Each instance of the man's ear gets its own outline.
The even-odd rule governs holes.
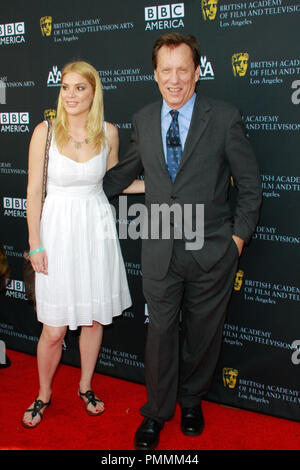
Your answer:
[[[197,82],[199,78],[200,74],[200,66],[199,64],[195,70],[195,82]]]

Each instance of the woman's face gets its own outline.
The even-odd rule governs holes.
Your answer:
[[[64,75],[61,86],[61,97],[62,103],[66,111],[69,115],[76,116],[84,114],[88,114],[93,102],[94,93],[92,85],[81,75],[75,72],[70,72]]]

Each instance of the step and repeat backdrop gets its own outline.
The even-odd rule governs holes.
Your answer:
[[[37,320],[33,307],[26,298],[23,281],[23,252],[27,247],[26,200],[28,147],[34,127],[45,118],[55,117],[61,70],[65,63],[79,59],[89,61],[98,70],[103,84],[106,120],[114,123],[119,129],[121,159],[129,141],[132,113],[159,97],[151,63],[152,44],[160,34],[169,31],[194,34],[198,38],[201,49],[201,73],[197,91],[233,103],[242,113],[246,130],[259,162],[264,197],[260,220],[250,243],[241,257],[224,331],[222,351],[208,399],[225,404],[300,421],[300,286],[299,277],[300,113],[300,0],[188,0],[181,2],[134,0],[38,1],[14,1],[0,3],[0,240],[10,265],[11,276],[0,296],[0,339],[7,347],[35,355],[41,327]],[[140,255],[141,241],[127,238],[129,231],[138,221],[129,215],[131,206],[143,200],[143,195],[116,198],[112,203],[117,213],[116,222],[133,300],[132,307],[105,329],[103,345],[96,368],[97,372],[144,383],[144,348],[148,321],[147,308],[142,292]],[[63,345],[63,362],[79,367],[78,336],[77,332],[68,332]]]

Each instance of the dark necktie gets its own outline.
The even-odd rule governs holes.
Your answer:
[[[173,182],[174,182],[180,162],[182,153],[182,150],[180,138],[178,120],[178,110],[171,110],[170,113],[172,117],[172,121],[166,135],[167,161],[170,176]]]

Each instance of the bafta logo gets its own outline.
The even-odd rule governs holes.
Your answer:
[[[234,282],[234,289],[235,291],[239,291],[241,289],[243,280],[244,272],[244,271],[240,269],[240,270],[237,271],[236,274]]]
[[[218,0],[201,0],[201,5],[203,17],[206,22],[207,18],[209,20],[214,20],[216,16],[218,5]]]
[[[224,367],[223,370],[223,383],[225,388],[234,389],[236,385],[238,373],[238,371],[239,370],[228,367]]]
[[[249,58],[249,54],[245,52],[241,52],[233,54],[232,58],[232,62],[233,74],[236,77],[244,77],[247,71],[248,64]]]
[[[44,119],[47,120],[52,120],[56,118],[56,110],[54,109],[46,109],[44,112]]]
[[[45,16],[40,18],[40,24],[42,36],[47,37],[51,36],[52,28],[52,17],[50,16]]]

